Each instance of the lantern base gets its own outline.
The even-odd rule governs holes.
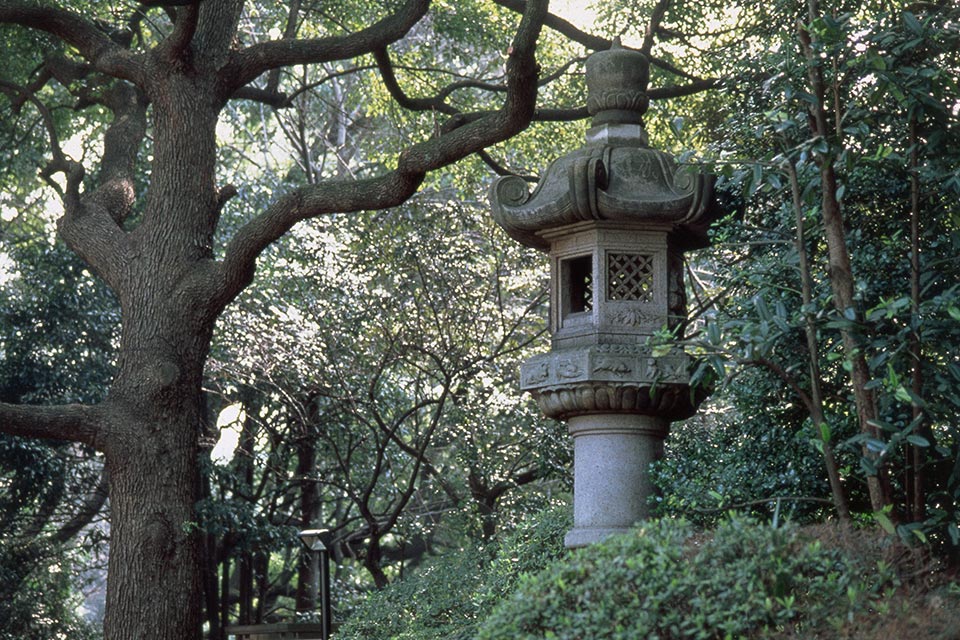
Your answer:
[[[596,414],[570,417],[567,428],[574,439],[574,528],[565,536],[566,547],[585,546],[614,534],[626,532],[636,523],[649,517],[648,499],[656,492],[649,475],[649,465],[663,455],[663,443],[669,429],[669,421],[662,417],[631,414]]]

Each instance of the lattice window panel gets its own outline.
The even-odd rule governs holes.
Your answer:
[[[608,286],[607,291],[607,299],[613,301],[630,301],[653,302],[654,268],[652,255],[616,253],[609,253],[607,263]]]

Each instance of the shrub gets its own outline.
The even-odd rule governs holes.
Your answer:
[[[478,598],[478,607],[484,611],[488,611],[513,590],[522,576],[538,572],[567,552],[562,542],[565,535],[572,525],[571,509],[568,505],[547,509],[530,517],[505,537],[495,558],[485,572],[484,583]]]
[[[396,581],[380,591],[370,593],[366,599],[351,615],[337,633],[338,640],[445,640],[458,637],[459,630],[472,624],[475,611],[470,596],[479,588],[482,568],[487,561],[480,550],[464,550],[445,555],[408,578]]]
[[[865,602],[870,590],[856,582],[859,569],[842,552],[824,549],[818,542],[804,542],[794,527],[772,529],[749,519],[733,517],[719,526],[712,537],[696,535],[691,525],[681,520],[650,521],[633,532],[575,552],[533,575],[522,578],[515,593],[500,604],[479,627],[479,640],[565,639],[714,638],[766,637],[799,633],[804,637],[832,637]]]
[[[531,516],[505,538],[492,562],[489,553],[479,549],[468,549],[445,555],[411,576],[393,583],[384,590],[370,594],[339,630],[337,640],[473,640],[477,622],[514,587],[521,575],[541,570],[564,552],[563,536],[570,525],[569,506],[549,509]]]

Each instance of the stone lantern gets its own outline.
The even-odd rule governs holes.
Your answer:
[[[670,155],[650,148],[641,117],[647,109],[648,62],[643,54],[614,45],[612,49],[591,55],[586,62],[588,109],[593,118],[584,146],[551,163],[533,193],[519,176],[500,178],[491,189],[493,216],[514,240],[549,253],[551,268],[550,314],[551,350],[521,365],[521,389],[531,392],[546,416],[566,421],[574,442],[574,527],[565,538],[566,547],[581,547],[625,530],[648,515],[647,501],[654,491],[648,476],[649,464],[661,456],[670,422],[692,416],[706,392],[689,387],[690,358],[680,349],[652,349],[648,339],[663,328],[676,329],[686,318],[683,251],[708,246],[707,228],[718,212],[712,193],[713,179],[676,164]]]

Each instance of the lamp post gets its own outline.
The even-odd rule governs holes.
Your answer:
[[[329,551],[323,539],[328,539],[329,531],[325,529],[308,529],[299,532],[299,537],[303,544],[312,552],[319,553],[319,573],[321,608],[321,634],[322,640],[329,640],[331,628],[331,607],[329,561]]]

